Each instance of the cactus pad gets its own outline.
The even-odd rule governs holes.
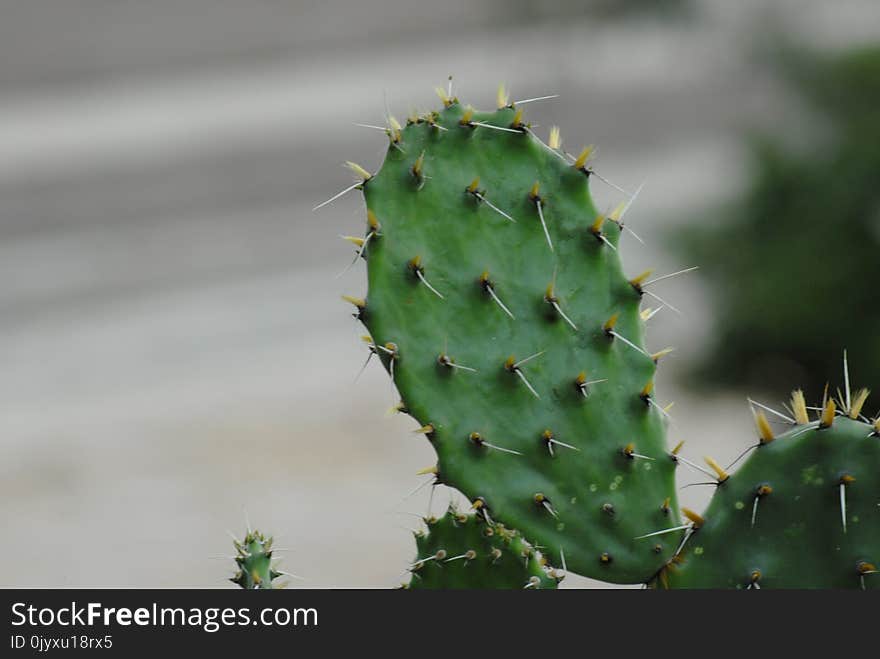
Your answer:
[[[644,582],[671,557],[681,537],[667,536],[648,545],[633,542],[633,537],[662,526],[677,513],[673,462],[665,446],[665,414],[652,396],[656,361],[644,347],[644,322],[639,310],[647,273],[631,280],[624,275],[616,248],[623,229],[623,205],[606,217],[595,209],[589,190],[588,148],[578,159],[565,156],[554,133],[548,147],[523,122],[521,109],[508,105],[494,112],[476,112],[447,97],[443,111],[411,118],[405,128],[389,127],[391,143],[381,170],[373,176],[359,168],[367,209],[367,232],[360,249],[368,264],[367,299],[350,298],[370,333],[369,346],[392,375],[405,410],[415,418],[438,455],[437,481],[459,489],[472,500],[485,520],[503,522],[543,548],[549,560],[558,565],[563,551],[572,572],[616,583]]]
[[[872,425],[859,420],[859,412],[835,415],[834,403],[827,403],[819,421],[809,421],[798,391],[793,400],[798,426],[776,437],[767,433],[767,423],[760,423],[762,440],[735,474],[720,483],[696,531],[691,535],[681,553],[659,574],[658,585],[679,588],[849,588],[880,589],[880,574],[875,574],[880,560],[880,421]]]
[[[516,532],[499,524],[489,525],[480,515],[460,513],[451,507],[443,517],[426,519],[427,531],[416,532],[417,556],[411,568],[412,578],[406,589],[534,589],[557,588],[557,573],[544,567],[541,555]]]

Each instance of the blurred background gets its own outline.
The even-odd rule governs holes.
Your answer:
[[[371,1],[191,0],[0,0],[0,534],[0,586],[223,587],[232,572],[230,532],[243,535],[247,522],[277,536],[286,569],[307,579],[296,586],[398,586],[415,551],[410,532],[428,508],[429,488],[404,498],[424,480],[414,472],[434,460],[429,444],[410,435],[414,421],[387,413],[392,398],[386,377],[376,363],[353,383],[367,352],[340,294],[365,292],[363,264],[336,279],[353,254],[339,236],[362,228],[363,205],[355,193],[313,214],[311,208],[351,182],[341,163],[350,158],[373,170],[380,165],[387,139],[355,122],[382,124],[385,102],[396,116],[438,105],[431,89],[453,75],[456,94],[478,106],[491,107],[498,82],[507,82],[515,99],[558,93],[559,99],[525,106],[539,136],[557,123],[570,150],[591,142],[601,146],[596,171],[626,190],[646,184],[627,220],[647,244],[628,241],[623,250],[628,271],[670,272],[695,264],[702,268],[657,290],[683,313],[664,311],[652,321],[649,348],[679,347],[662,368],[657,398],[676,402],[670,440],[687,439],[685,454],[728,462],[754,440],[746,394],[777,405],[796,384],[815,396],[827,378],[839,385],[841,352],[848,347],[855,384],[880,384],[877,283],[880,279],[880,49],[880,4],[873,0],[680,0],[673,2],[587,0],[538,3],[521,0]],[[684,504],[701,509],[711,488],[693,486],[680,492]],[[592,187],[601,207],[616,204],[621,194],[595,179]],[[440,513],[451,494],[438,487],[432,505]],[[565,586],[594,585],[571,577]]]

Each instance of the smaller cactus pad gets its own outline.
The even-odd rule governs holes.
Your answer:
[[[234,540],[234,545],[237,553],[235,560],[238,569],[236,573],[230,580],[244,589],[276,589],[284,586],[273,584],[274,580],[284,574],[276,570],[272,564],[273,538],[264,536],[261,532],[255,530],[248,532],[243,541]]]
[[[818,420],[810,420],[800,391],[792,399],[796,427],[775,437],[762,414],[757,415],[761,440],[735,474],[721,481],[702,519],[695,524],[684,548],[658,576],[658,585],[679,588],[846,588],[880,589],[880,574],[876,574],[880,559],[880,421],[865,423],[859,415],[866,392],[841,402],[841,413],[833,401],[826,401]]]
[[[532,589],[555,588],[562,575],[544,566],[544,558],[517,532],[498,524],[490,525],[479,515],[463,513],[451,508],[442,517],[426,519],[427,531],[416,532],[417,556],[411,568],[411,580],[405,589]]]

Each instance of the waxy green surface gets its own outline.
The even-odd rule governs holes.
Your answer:
[[[559,566],[563,550],[569,570],[613,583],[646,582],[669,559],[680,541],[679,533],[634,543],[634,537],[678,523],[673,463],[665,446],[665,418],[639,395],[654,376],[656,365],[645,351],[644,324],[639,315],[640,294],[629,282],[616,251],[589,231],[598,214],[589,194],[589,177],[527,131],[514,133],[460,125],[463,108],[456,102],[435,117],[439,128],[422,121],[404,127],[399,143],[390,147],[381,170],[363,185],[366,203],[382,227],[365,248],[369,281],[366,308],[361,315],[376,345],[395,344],[395,358],[380,349],[377,353],[393,376],[407,410],[422,425],[431,424],[435,430],[429,437],[438,455],[439,481],[457,488],[473,500],[481,496],[490,519],[520,530],[528,540],[542,546],[549,561]],[[508,107],[493,113],[475,113],[472,120],[504,127],[511,125],[516,110]],[[541,353],[519,369],[541,398],[536,398],[517,374],[503,368],[508,356],[518,360]],[[548,245],[530,189],[537,182],[552,247]],[[477,176],[483,197],[516,221],[512,222],[466,190]],[[621,239],[621,227],[605,220],[601,231],[613,246]],[[573,329],[544,297],[553,279],[557,304],[577,327]],[[479,282],[485,270],[497,296],[515,317],[511,319]],[[618,313],[615,330],[639,349],[607,335],[602,324]],[[586,399],[574,384],[582,370],[588,380],[608,380],[591,386]],[[410,263],[417,256],[426,281],[442,295],[442,299],[417,277]],[[549,429],[557,440],[577,448],[552,445],[553,455],[541,435]],[[476,372],[440,365],[441,353]],[[643,458],[628,457],[623,451],[630,443]],[[476,432],[486,442],[479,446],[469,439]],[[424,153],[420,177],[412,168]],[[540,493],[549,506],[534,501]]]
[[[753,450],[739,469],[717,489],[704,515],[705,523],[688,541],[680,559],[667,570],[665,581],[674,588],[747,588],[758,574],[757,585],[762,588],[880,588],[880,574],[859,574],[871,565],[880,565],[880,440],[867,424],[838,416],[830,428],[805,430],[802,425]],[[846,531],[841,516],[840,479],[854,478],[845,488]],[[771,493],[758,497],[758,487],[772,487]]]
[[[542,565],[535,551],[517,532],[498,525],[491,526],[475,514],[463,514],[451,509],[439,519],[426,520],[427,530],[416,534],[417,556],[411,569],[412,577],[407,589],[552,589],[557,587],[557,581]]]

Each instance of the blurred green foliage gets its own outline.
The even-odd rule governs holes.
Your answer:
[[[504,17],[520,25],[532,21],[545,21],[555,19],[570,20],[578,16],[607,21],[648,19],[671,20],[676,21],[690,18],[698,12],[693,0],[557,0],[552,3],[538,3],[531,0],[494,0],[498,8],[494,13],[504,21]]]
[[[738,201],[703,218],[683,243],[688,259],[703,265],[703,275],[711,288],[714,320],[711,344],[696,373],[698,382],[777,390],[803,384],[814,397],[827,380],[841,382],[841,354],[846,347],[855,381],[880,389],[880,50],[880,46],[829,56],[788,52],[782,59],[787,78],[803,103],[797,117],[813,114],[809,132],[794,147],[778,137],[762,137],[753,143],[748,188]]]

